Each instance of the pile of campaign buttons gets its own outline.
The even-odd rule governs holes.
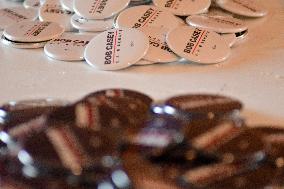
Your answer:
[[[19,189],[57,189],[64,188],[84,189],[88,188],[109,189],[129,189],[134,188],[141,189],[172,188],[179,189],[186,188],[243,189],[255,187],[260,189],[265,188],[284,187],[284,130],[280,128],[266,127],[248,127],[240,114],[242,103],[236,99],[224,96],[207,94],[190,94],[173,97],[157,103],[147,95],[136,91],[124,89],[107,89],[93,92],[73,103],[53,99],[10,102],[1,106],[0,111],[0,188]]]
[[[251,0],[201,0],[197,1],[179,0],[87,0],[83,1],[79,0],[24,0],[23,6],[0,9],[0,29],[4,30],[1,40],[4,44],[16,48],[39,48],[44,47],[44,52],[48,57],[64,61],[76,61],[85,60],[90,65],[99,70],[121,70],[133,65],[147,65],[157,63],[182,62],[204,64],[213,64],[222,62],[228,59],[233,47],[246,38],[250,27],[245,23],[246,18],[258,18],[267,15],[268,11],[256,2]],[[44,23],[48,22],[61,27],[64,31],[52,31],[54,35],[49,32],[39,32],[37,39],[31,38],[27,39],[19,38],[19,33],[25,34],[35,30],[28,25],[39,24],[38,21],[34,21],[37,17],[37,12],[40,21]],[[65,33],[61,36],[62,32],[73,32],[69,34]]]

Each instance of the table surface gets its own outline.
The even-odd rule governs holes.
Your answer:
[[[99,71],[89,66],[84,62],[67,62],[52,60],[44,55],[43,49],[16,49],[0,44],[0,79],[1,83],[0,104],[12,100],[19,100],[51,97],[74,101],[93,91],[108,88],[126,88],[140,91],[145,93],[157,100],[161,100],[174,95],[189,93],[212,93],[232,96],[241,100],[245,104],[244,115],[250,125],[267,125],[284,126],[284,29],[284,0],[257,0],[269,10],[269,14],[267,17],[258,19],[246,19],[249,25],[249,36],[247,40],[232,49],[231,55],[229,59],[223,63],[212,65],[199,65],[192,63],[178,63],[160,64],[145,66],[133,66],[127,69],[116,71]],[[6,0],[0,0],[0,7],[4,7],[13,6],[17,4]]]

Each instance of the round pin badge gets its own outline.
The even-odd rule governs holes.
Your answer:
[[[59,24],[51,22],[30,21],[24,21],[19,23],[18,23],[8,27],[4,30],[3,34],[7,39],[18,42],[39,42],[46,41],[50,40],[59,36],[64,32],[64,28],[62,28]]]
[[[225,60],[229,57],[230,53],[230,49],[226,42],[222,38],[220,35],[214,32],[188,26],[182,26],[170,31],[167,36],[167,42],[170,48],[177,54],[182,57],[194,62],[205,64],[211,64],[221,62]]]
[[[133,90],[121,89],[107,89],[92,93],[83,98],[90,103],[94,105],[105,105],[115,110],[125,116],[130,124],[129,128],[125,122],[124,125],[125,130],[135,130],[140,129],[144,122],[147,118],[149,111],[149,109],[153,101],[153,99],[147,95]]]
[[[116,20],[116,26],[118,27],[139,28],[151,26],[156,27],[162,27],[166,28],[170,30],[175,28],[183,24],[181,19],[178,18],[168,11],[164,11],[157,7],[148,5],[144,5],[140,6],[137,6],[129,8],[121,12],[118,16]]]
[[[216,4],[220,7],[230,12],[240,15],[250,17],[262,17],[266,15],[269,12],[265,9],[255,1],[251,0],[216,0]]]
[[[73,14],[71,11],[65,10],[64,10],[58,0],[48,0],[43,4],[39,10],[39,17],[40,21],[53,22],[55,22],[59,24],[66,29],[64,30],[67,31],[72,31],[73,29],[73,28],[70,21]]]
[[[148,36],[149,40],[149,49],[143,59],[154,62],[173,62],[179,60],[179,57],[175,54],[173,52],[168,46],[166,42],[166,38],[167,30],[162,28],[154,27],[145,27],[140,31],[142,31]]]
[[[31,49],[40,48],[44,47],[47,42],[48,41],[38,42],[22,42],[12,41],[8,39],[3,35],[1,37],[1,42],[4,44],[14,48],[25,49]]]
[[[149,48],[149,44],[148,39],[143,32],[135,29],[127,28],[120,28],[118,29],[112,29],[102,33],[97,36],[90,41],[86,48],[85,53],[85,58],[88,64],[101,70],[117,70],[125,68],[130,66],[138,61],[145,56]]]
[[[243,21],[232,17],[218,16],[197,15],[193,15],[186,18],[186,22],[190,25],[194,27],[197,27],[214,31],[218,33],[235,33],[244,31],[248,29],[248,26]]]
[[[72,12],[74,12],[73,5],[74,0],[60,0],[61,5],[63,9],[68,10]]]
[[[94,36],[88,35],[79,34],[71,33],[64,33],[63,35],[48,42],[44,47],[44,51],[46,55],[50,57],[58,60],[69,61],[77,61],[84,60],[84,54],[85,48],[86,46],[93,37]]]
[[[172,106],[187,112],[202,112],[225,113],[232,112],[235,110],[240,110],[242,107],[242,103],[239,101],[235,99],[228,97],[219,95],[199,94],[187,94],[189,95],[185,95],[177,96],[167,99],[165,103]]]
[[[40,0],[25,0],[23,3],[23,5],[25,8],[29,8],[38,9],[39,8],[41,4],[40,5]]]
[[[2,30],[9,26],[9,25],[13,25],[15,23],[22,22],[20,21],[27,20],[34,20],[37,18],[38,14],[36,10],[31,9],[27,9],[24,7],[20,6],[18,7],[6,8],[0,9],[0,30]]]
[[[205,13],[208,9],[210,7],[211,1],[212,0],[200,0],[196,1],[182,0],[153,0],[153,2],[156,6],[169,11],[176,15],[182,16],[186,16],[190,15],[197,14]]]
[[[103,0],[85,0],[83,4],[81,0],[74,0],[74,11],[80,16],[89,19],[102,19],[109,18],[115,15],[124,9],[129,5],[130,1],[130,0]]]
[[[72,24],[74,28],[78,29],[78,30],[95,32],[109,30],[107,29],[112,29],[114,26],[114,18],[102,19],[100,20],[86,19],[75,14],[74,14],[71,19],[71,24]]]

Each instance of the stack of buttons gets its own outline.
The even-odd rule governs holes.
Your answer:
[[[74,33],[67,33],[61,36],[63,31],[44,39],[45,32],[40,32],[42,37],[38,39],[20,39],[14,36],[19,34],[9,34],[4,31],[1,42],[16,48],[36,48],[43,47],[48,40],[55,39],[46,45],[44,51],[47,56],[58,60],[69,61],[78,61],[85,60],[90,65],[100,70],[121,70],[133,65],[147,65],[157,63],[166,63],[175,62],[205,64],[213,64],[222,62],[228,59],[231,53],[231,49],[240,43],[247,37],[249,28],[246,22],[246,18],[257,18],[265,16],[268,12],[261,5],[251,0],[202,0],[196,1],[176,0],[87,0],[83,2],[79,0],[24,0],[24,7],[12,8],[7,8],[0,10],[0,28],[7,30],[21,30],[22,35],[31,35],[29,31],[34,31],[34,28],[22,29],[13,24],[26,20],[34,20],[37,16],[37,9],[40,21],[56,23],[62,27],[65,31],[78,32],[82,35]]]
[[[225,96],[205,94],[191,94],[172,97],[156,105],[149,96],[139,92],[125,89],[106,89],[89,94],[73,104],[58,101],[42,100],[17,102],[2,106],[0,113],[0,168],[1,188],[24,189],[33,189],[37,188],[48,189],[70,188],[79,189],[126,189],[135,188],[144,189],[169,188],[180,189],[184,188],[245,189],[254,187],[259,189],[283,187],[284,147],[284,130],[279,128],[263,127],[249,128],[240,114],[242,103],[235,99]]]
[[[105,188],[126,189],[131,188],[131,182],[124,170],[119,157],[119,147],[121,138],[121,125],[124,124],[119,113],[114,113],[110,115],[111,110],[104,105],[93,104],[92,109],[96,109],[99,111],[96,115],[97,120],[88,125],[80,123],[82,113],[77,113],[81,106],[86,106],[84,101],[79,102],[71,105],[52,107],[43,107],[33,104],[32,111],[28,111],[27,107],[23,107],[19,110],[15,110],[8,112],[4,106],[3,111],[7,114],[3,117],[4,123],[1,129],[1,134],[0,139],[3,144],[1,150],[7,153],[1,153],[1,188],[11,188],[15,189],[22,188],[30,189],[37,188],[75,188],[79,189],[84,188]]]

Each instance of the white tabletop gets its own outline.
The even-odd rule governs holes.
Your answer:
[[[191,93],[214,93],[231,96],[240,99],[245,105],[245,115],[249,123],[253,125],[260,124],[284,125],[284,0],[257,0],[269,10],[269,14],[267,17],[258,19],[249,19],[249,38],[243,43],[232,49],[232,53],[229,59],[222,63],[215,65],[205,65],[175,63],[144,66],[134,66],[124,70],[111,72],[109,71],[99,71],[89,66],[84,62],[69,62],[57,61],[50,59],[44,55],[43,49],[16,49],[0,44],[0,79],[1,83],[0,104],[10,100],[18,100],[50,97],[64,99],[73,101],[78,99],[88,93],[101,89],[118,87],[136,90],[146,93],[156,100],[161,100],[168,97],[180,94]],[[12,3],[5,0],[0,0],[0,7],[14,6],[17,3]]]

